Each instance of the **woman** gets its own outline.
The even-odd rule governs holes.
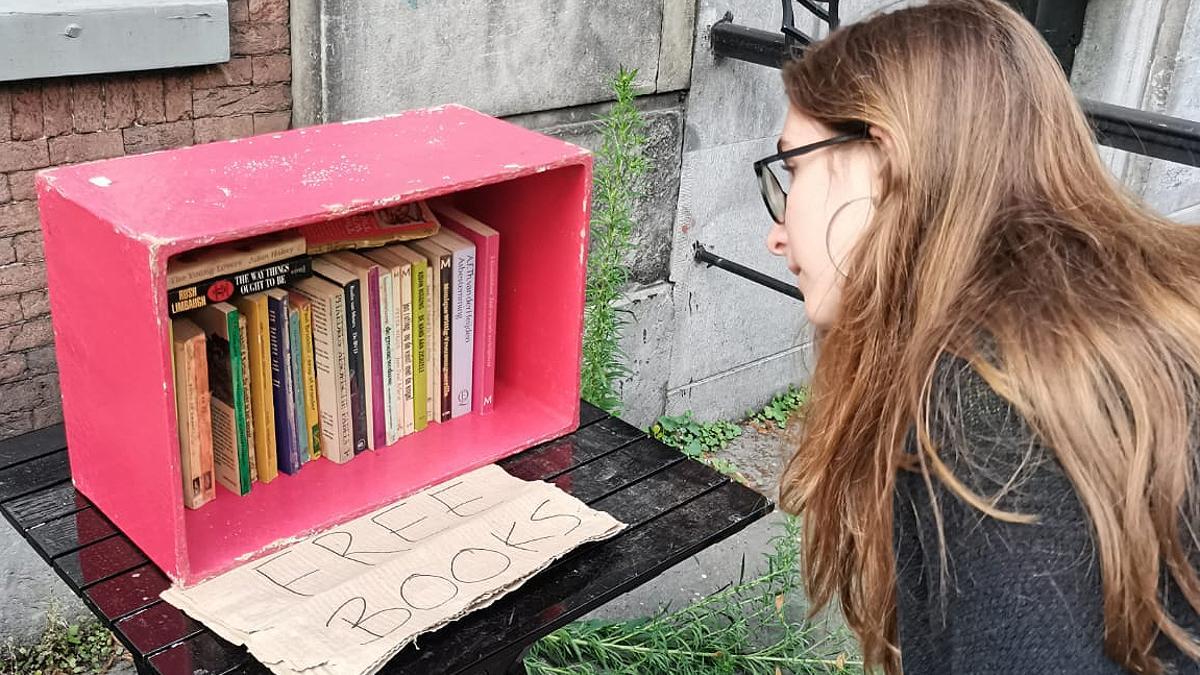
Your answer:
[[[1092,135],[1057,62],[1030,24],[996,0],[958,0],[896,11],[839,29],[782,70],[790,106],[777,155],[756,164],[774,225],[767,241],[772,252],[785,258],[807,300],[805,310],[822,335],[802,437],[783,477],[780,504],[803,517],[807,590],[818,609],[835,599],[861,642],[866,662],[892,673],[1200,672],[1196,422],[1200,352],[1200,231],[1160,219],[1121,190],[1099,159]]]

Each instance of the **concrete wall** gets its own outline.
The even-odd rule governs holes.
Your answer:
[[[692,8],[688,0],[611,0],[607,2],[544,0],[513,2],[378,0],[345,3],[323,0],[298,0],[294,5],[294,39],[297,46],[297,121],[306,122],[341,120],[454,101],[499,116],[576,106],[609,99],[608,81],[621,65],[639,70],[638,93],[662,92],[686,88],[692,27]]]

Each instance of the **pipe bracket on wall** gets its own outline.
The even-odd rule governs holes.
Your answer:
[[[698,241],[693,244],[694,252],[694,260],[698,263],[706,264],[711,267],[717,267],[753,282],[776,291],[797,300],[803,301],[804,298],[799,289],[792,285],[748,267],[714,254]]]

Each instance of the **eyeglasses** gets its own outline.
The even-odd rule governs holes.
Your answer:
[[[837,136],[775,154],[756,161],[753,166],[758,179],[763,200],[771,216],[776,223],[783,225],[787,194],[774,170],[769,167],[772,163],[808,153],[825,147],[857,140],[870,139],[869,130],[865,125],[861,130]]]

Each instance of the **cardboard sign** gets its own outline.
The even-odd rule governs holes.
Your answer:
[[[196,586],[168,588],[161,596],[229,641],[243,645],[275,674],[356,675],[375,673],[400,649],[422,633],[434,630],[474,609],[486,606],[582,543],[610,537],[627,527],[609,515],[592,509],[549,483],[518,480],[495,465],[488,465],[318,534]]]

